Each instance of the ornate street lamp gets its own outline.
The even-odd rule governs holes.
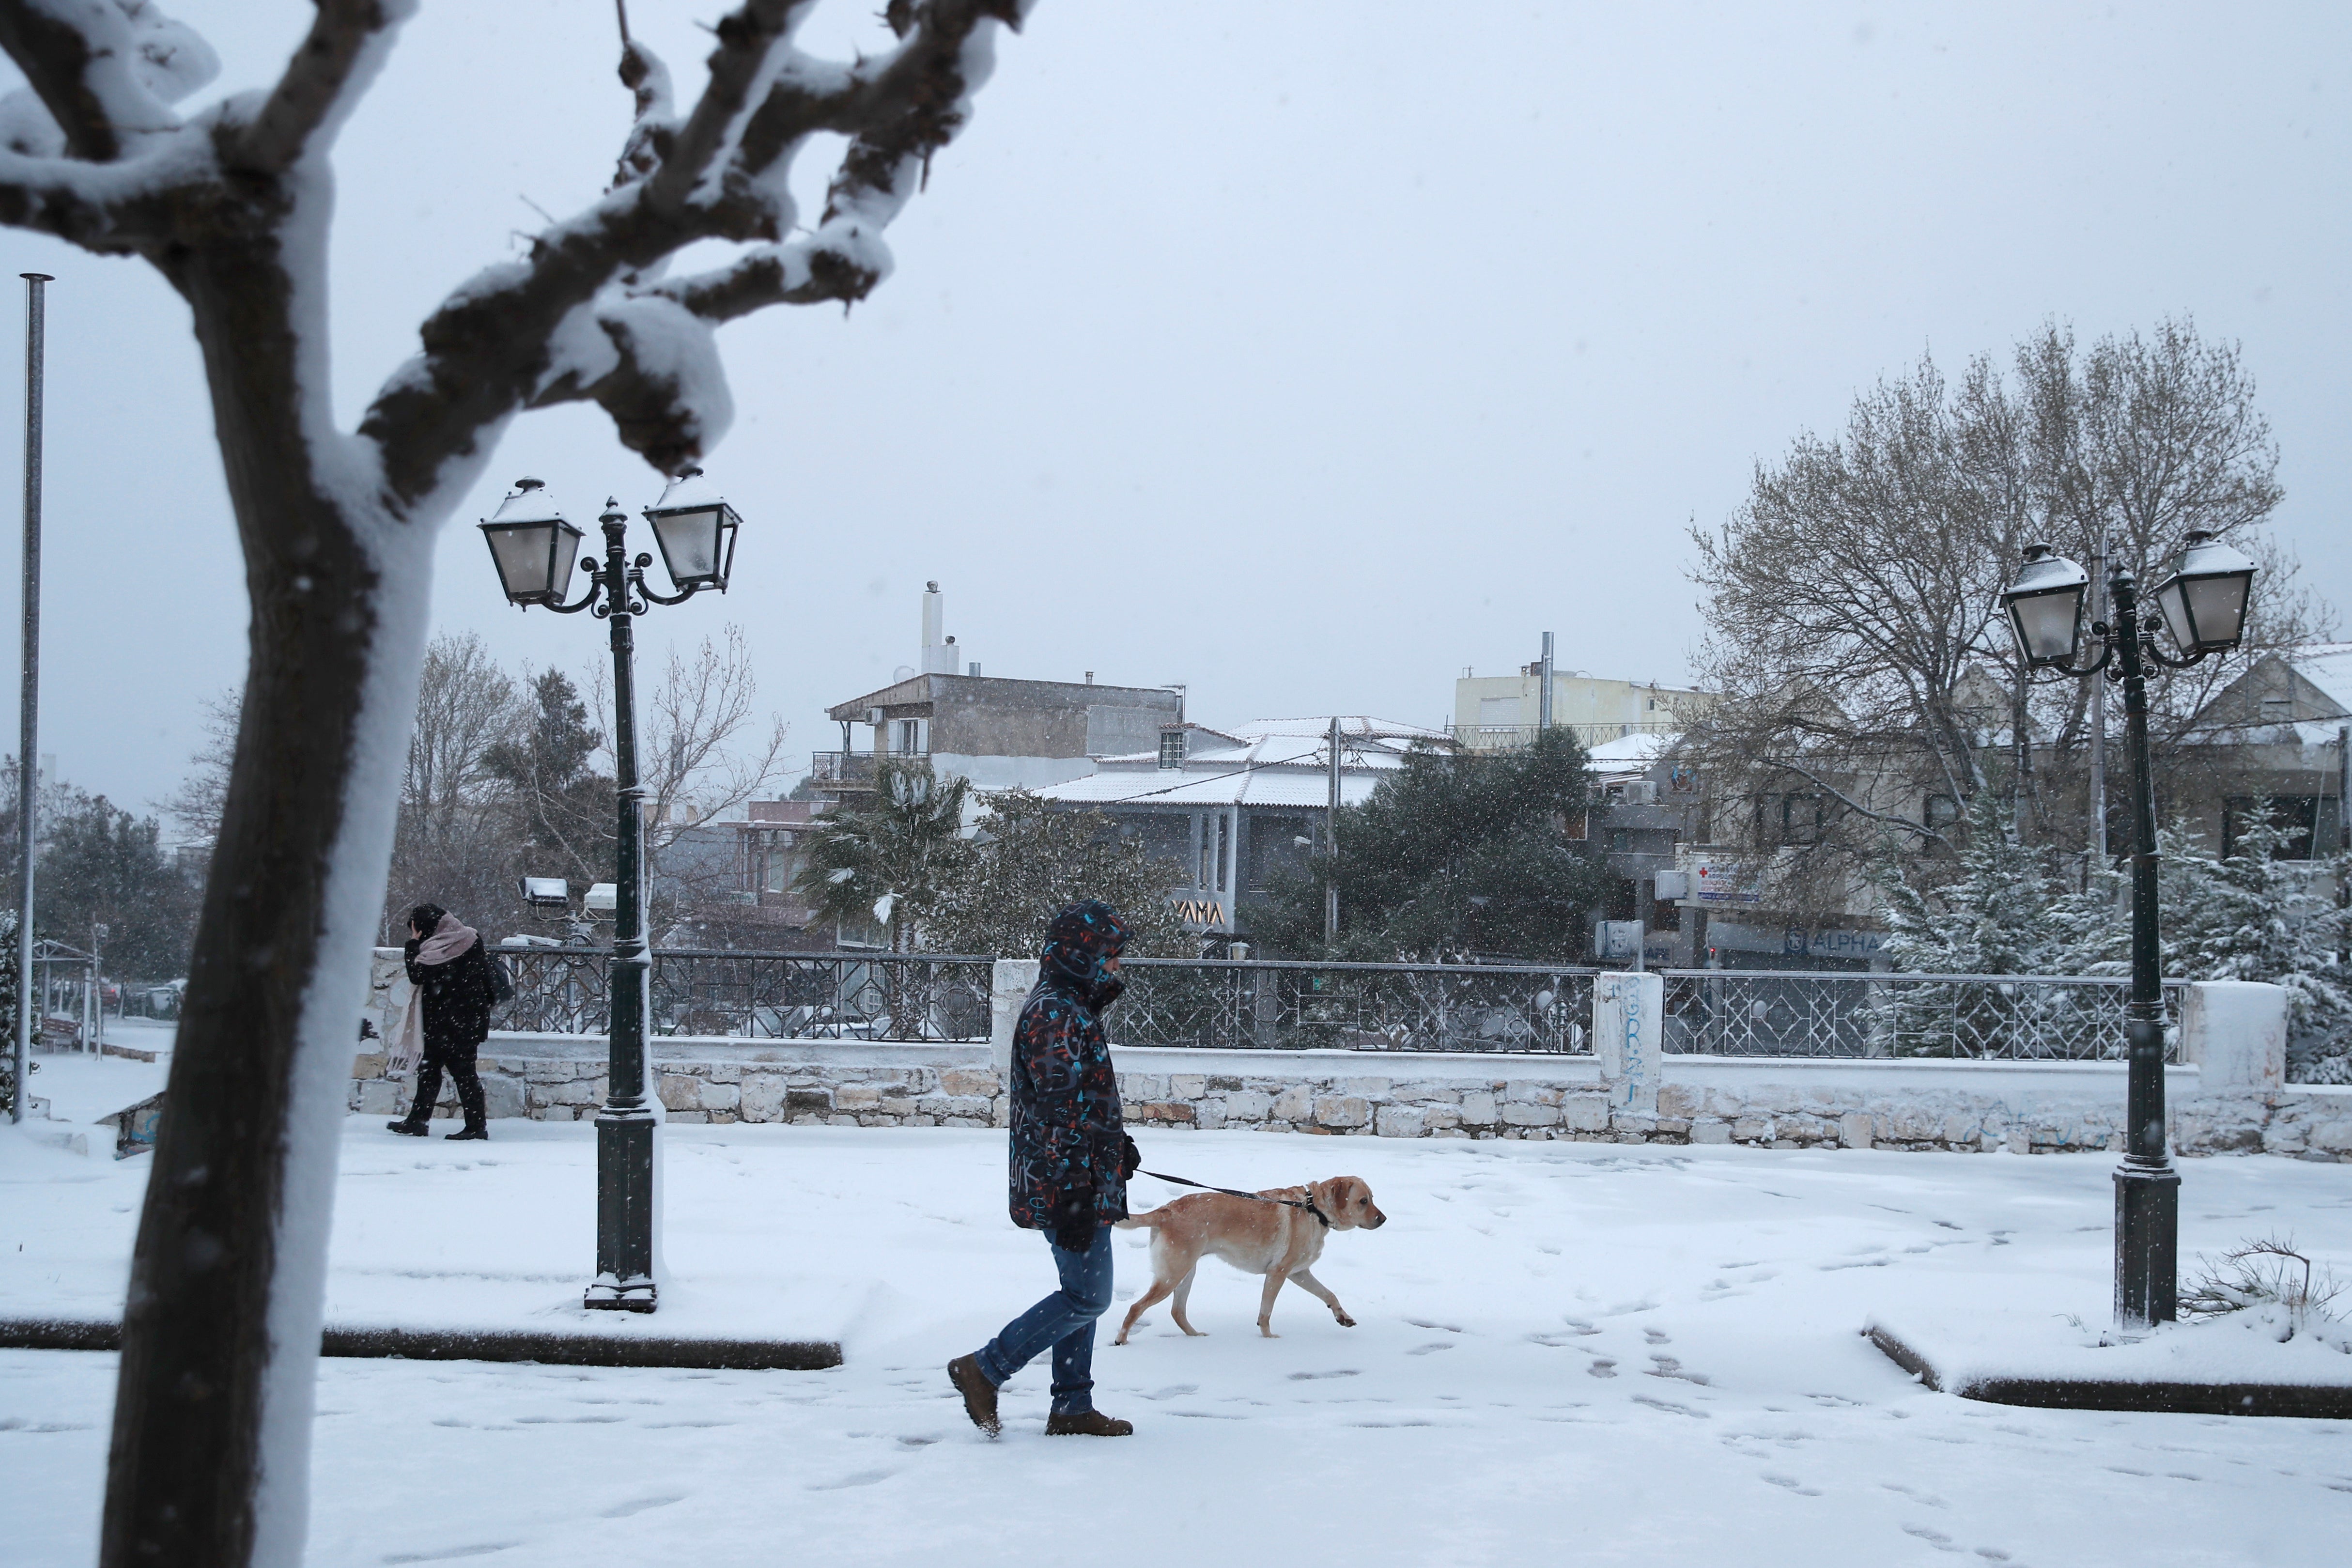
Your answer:
[[[2044,544],[2028,546],[2020,579],[2000,596],[2027,665],[2082,679],[2116,663],[2122,679],[2132,773],[2131,983],[2126,1010],[2127,1078],[2125,1160],[2116,1172],[2115,1310],[2119,1325],[2128,1331],[2177,1319],[2178,1174],[2170,1165],[2167,1146],[2156,833],[2145,692],[2146,663],[2179,669],[2238,646],[2255,567],[2244,556],[2194,531],[2156,596],[2180,658],[2168,657],[2139,622],[2135,574],[2117,564],[2107,580],[2116,623],[2093,623],[2088,629],[2100,647],[2093,663],[2080,666],[2087,573]]]
[[[591,888],[583,906],[595,909],[599,892],[608,887],[614,934],[608,969],[608,1096],[597,1115],[597,1271],[583,1303],[588,1308],[652,1312],[657,1304],[652,1272],[656,1116],[646,1085],[650,957],[645,930],[644,791],[637,775],[632,622],[652,604],[675,605],[707,588],[726,589],[740,517],[696,470],[672,482],[660,503],[646,510],[672,575],[674,594],[657,595],[645,581],[652,555],[627,556],[626,515],[610,500],[601,519],[605,559],[577,563],[591,583],[581,598],[566,604],[562,594],[583,534],[562,516],[539,479],[524,479],[482,527],[509,601],[569,614],[590,610],[609,623],[614,677],[614,752],[618,789],[615,882]]]

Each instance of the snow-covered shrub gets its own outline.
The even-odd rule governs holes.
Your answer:
[[[2328,1269],[2315,1269],[2309,1257],[2294,1249],[2291,1240],[2268,1237],[2245,1243],[2216,1258],[2200,1258],[2194,1277],[2185,1283],[2178,1302],[2182,1317],[2194,1321],[2245,1311],[2280,1343],[2302,1334],[2352,1354],[2352,1327],[2329,1309],[2346,1288]]]
[[[2161,969],[2168,978],[2265,982],[2281,985],[2289,996],[2288,1079],[2295,1082],[2352,1083],[2352,916],[2334,890],[2352,881],[2352,856],[2322,862],[2281,858],[2288,830],[2264,817],[2244,821],[2227,856],[2213,855],[2195,830],[2179,824],[2158,832]],[[2095,867],[2080,889],[2053,874],[2042,849],[2020,841],[2006,805],[1988,791],[1972,802],[1962,847],[1948,879],[1936,883],[1920,875],[1918,863],[1888,854],[1878,879],[1890,931],[1885,953],[1896,969],[1913,973],[2114,975],[2128,973],[2130,933],[2126,874],[2121,868]],[[1952,1037],[1979,1037],[1997,1020],[1954,1018],[1955,1008],[2089,1006],[2091,998],[2037,991],[2005,999],[1985,987],[1912,987],[1879,1011],[1891,1055],[1946,1054]]]
[[[2279,858],[2289,834],[2265,816],[2244,821],[2228,856],[2213,856],[2196,833],[2179,826],[2159,835],[2164,973],[2193,979],[2261,981],[2281,985],[2289,996],[2288,1079],[2293,1082],[2352,1083],[2352,969],[2347,969],[2346,949],[2352,944],[2352,916],[2333,891],[2352,869],[2352,856],[2316,862]]]

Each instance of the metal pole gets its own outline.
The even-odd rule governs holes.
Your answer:
[[[1553,724],[1553,691],[1554,644],[1553,634],[1548,631],[1543,634],[1538,706],[1538,729],[1548,731]]]
[[[1327,740],[1327,766],[1328,772],[1326,831],[1325,939],[1327,949],[1336,946],[1339,931],[1339,891],[1337,884],[1338,851],[1336,827],[1341,804],[1341,723],[1338,716],[1330,718]]]
[[[2132,771],[2131,982],[2127,1008],[2127,1091],[2125,1159],[2115,1173],[2115,1310],[2119,1327],[2132,1331],[2177,1319],[2178,1175],[2169,1163],[2167,1142],[2158,916],[2158,868],[2144,675],[2134,575],[2118,566],[2109,576],[2114,646],[2122,676],[2128,754]]]
[[[26,272],[26,312],[24,518],[18,816],[17,995],[12,1043],[15,1089],[11,1121],[23,1121],[28,1110],[29,1053],[35,1017],[32,963],[38,772],[37,724],[45,332],[44,288],[50,276]]]
[[[608,966],[608,1094],[595,1119],[597,1151],[597,1275],[583,1300],[586,1308],[650,1312],[656,1309],[656,1289],[652,1274],[655,1116],[645,1094],[649,957],[645,929],[643,789],[638,780],[634,694],[632,591],[625,542],[625,517],[610,500],[601,521],[606,546],[604,582],[614,679],[614,748],[618,804],[614,942]]]
[[[2109,853],[2106,812],[2105,704],[2106,690],[2106,674],[2104,667],[2091,677],[2088,704],[2090,734],[2090,819],[2089,851],[2093,863],[2104,865]],[[2106,607],[2104,602],[2105,547],[2104,540],[2094,555],[2091,570],[2093,587],[2092,620],[2095,623],[2106,619]],[[2086,888],[2090,867],[2086,867]]]

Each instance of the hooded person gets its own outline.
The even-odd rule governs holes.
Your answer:
[[[488,1139],[484,1093],[476,1068],[476,1056],[488,1031],[490,1012],[499,1000],[499,987],[479,933],[437,906],[426,903],[413,909],[404,957],[422,1049],[415,1091],[407,1116],[387,1123],[391,1131],[425,1137],[445,1068],[454,1079],[464,1123],[447,1137],[454,1140]]]
[[[995,1407],[997,1389],[1024,1365],[1050,1348],[1053,1373],[1047,1435],[1125,1436],[1132,1424],[1103,1415],[1092,1406],[1091,1357],[1097,1321],[1112,1301],[1112,1224],[1127,1216],[1126,1184],[1140,1159],[1123,1129],[1120,1100],[1100,1016],[1124,986],[1116,971],[1130,929],[1109,905],[1087,900],[1056,914],[1040,954],[1040,976],[1014,1027],[1010,1069],[1009,1206],[1014,1225],[1045,1234],[1062,1287],[1012,1321],[983,1348],[950,1363],[949,1375],[973,1423],[992,1436],[1002,1429]]]

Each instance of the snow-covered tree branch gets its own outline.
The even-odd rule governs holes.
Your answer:
[[[524,410],[584,399],[605,409],[624,443],[671,474],[710,449],[731,417],[712,329],[764,305],[862,300],[891,268],[881,235],[968,119],[1001,26],[1019,25],[1031,0],[890,0],[880,48],[848,64],[814,58],[793,43],[816,0],[742,0],[719,21],[701,94],[681,114],[664,62],[625,38],[619,76],[633,97],[611,188],[536,236],[523,259],[488,268],[457,287],[422,325],[419,352],[387,380],[352,432],[335,426],[328,374],[327,237],[335,202],[331,146],[394,46],[415,0],[318,0],[311,27],[272,88],[177,110],[220,69],[212,48],[151,0],[0,0],[0,40],[28,84],[0,100],[0,221],[152,264],[186,302],[201,352],[253,600],[247,680],[129,1297],[101,1555],[104,1563],[296,1562],[303,1541],[310,1391],[338,1121],[415,710],[433,534],[478,477],[506,424]],[[803,228],[787,189],[793,158],[819,132],[848,139],[818,221]],[[698,278],[666,279],[673,254],[710,239],[745,247],[734,261]]]

